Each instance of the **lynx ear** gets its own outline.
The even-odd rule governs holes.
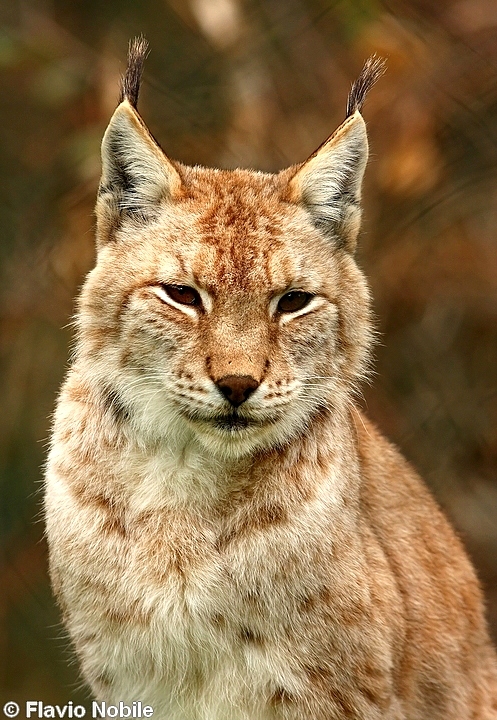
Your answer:
[[[358,78],[353,85],[347,101],[347,116],[344,122],[318,149],[308,160],[298,167],[289,183],[290,199],[305,206],[310,213],[313,223],[325,234],[332,238],[336,245],[354,251],[360,226],[361,212],[360,204],[362,181],[368,157],[368,143],[365,123],[360,113],[366,94],[383,73],[385,68],[385,61],[372,55],[366,62]]]
[[[314,225],[333,240],[339,246],[354,249],[360,225],[361,212],[360,203],[362,181],[368,157],[368,144],[365,123],[357,110],[338,129],[296,172],[289,184],[290,196],[293,201],[303,204],[309,212]]]
[[[116,110],[105,133],[102,144],[102,175],[96,208],[97,220],[97,242],[102,245],[121,224],[125,218],[133,218],[138,221],[147,221],[156,215],[161,203],[177,196],[181,189],[181,178],[176,168],[166,157],[149,132],[138,114],[126,98]]]
[[[136,109],[143,66],[148,46],[143,37],[130,41],[127,70],[122,80],[120,103],[110,121],[102,142],[102,173],[96,209],[97,221],[97,244],[101,245],[109,239],[126,218],[141,222],[151,219],[157,214],[161,203],[175,198],[181,193],[181,178],[176,167],[165,155],[148,130]]]

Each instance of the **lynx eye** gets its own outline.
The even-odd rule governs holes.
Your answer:
[[[291,291],[282,296],[279,301],[277,307],[277,311],[281,313],[292,313],[302,309],[309,303],[313,296],[309,293],[297,290],[295,291]]]
[[[163,284],[162,288],[167,295],[174,301],[177,303],[190,306],[201,306],[201,299],[199,294],[195,289],[188,286],[178,285],[171,285]]]

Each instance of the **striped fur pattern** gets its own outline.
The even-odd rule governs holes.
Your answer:
[[[359,110],[364,93],[358,89],[346,122],[305,162],[274,175],[244,170],[225,171],[185,166],[166,158],[135,109],[145,47],[132,46],[135,61],[102,143],[102,179],[97,205],[97,264],[86,279],[78,304],[76,353],[57,402],[46,480],[45,506],[52,583],[85,678],[97,698],[112,704],[137,700],[153,706],[157,720],[489,720],[497,718],[497,663],[487,635],[480,589],[470,563],[455,534],[416,474],[355,406],[355,393],[367,370],[372,337],[369,291],[353,255],[359,229],[361,184],[368,153],[365,125]]]

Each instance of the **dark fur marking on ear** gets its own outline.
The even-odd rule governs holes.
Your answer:
[[[348,96],[346,112],[346,119],[350,116],[357,110],[361,111],[366,96],[369,91],[385,72],[386,68],[386,60],[375,55],[373,55],[367,59],[359,76],[355,81]]]
[[[351,207],[360,209],[360,203],[355,194],[349,191],[343,191],[330,197],[328,201],[324,203],[315,204],[307,203],[307,208],[309,212],[312,224],[329,239],[333,241],[335,249],[343,249],[347,244],[347,238],[342,236],[340,231],[347,209]],[[338,211],[339,217],[334,219],[330,219]],[[330,212],[325,212],[328,207]]]
[[[116,159],[112,168],[112,173],[105,188],[113,194],[124,193],[128,193],[132,192],[135,185],[123,162],[121,162]]]
[[[324,216],[320,217],[317,216],[311,219],[315,228],[321,232],[324,236],[333,242],[334,249],[338,250],[347,246],[347,239],[336,232],[335,225],[330,223],[330,219]]]
[[[112,137],[109,142],[109,151],[113,158],[113,163],[109,170],[109,177],[105,184],[100,186],[98,194],[102,196],[106,193],[110,194],[115,198],[118,211],[121,216],[125,216],[132,217],[140,222],[145,222],[153,216],[153,213],[145,211],[140,204],[139,199],[133,192],[140,184],[141,178],[133,177],[127,168],[121,154],[121,145],[118,138]]]
[[[132,106],[136,109],[137,105],[144,63],[148,53],[148,43],[143,36],[139,36],[129,42],[127,69],[121,81],[120,103],[127,99]]]

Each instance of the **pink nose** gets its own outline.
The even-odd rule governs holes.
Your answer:
[[[250,395],[257,389],[260,383],[251,376],[243,375],[226,375],[215,383],[224,396],[233,406],[237,407],[247,400]]]

